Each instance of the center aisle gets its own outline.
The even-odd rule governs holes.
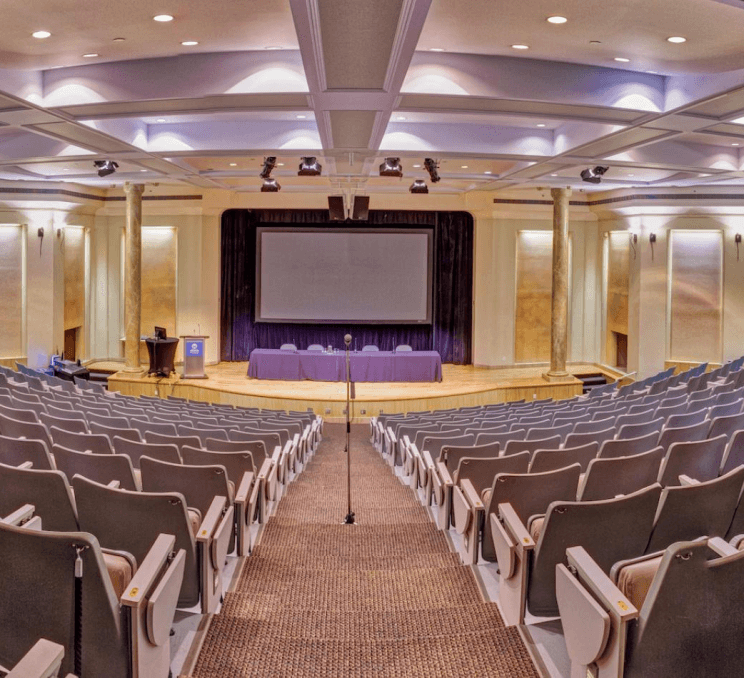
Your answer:
[[[352,495],[358,526],[341,525],[346,512],[345,426],[326,424],[323,442],[303,473],[292,483],[245,566],[235,592],[227,594],[222,612],[214,617],[192,677],[196,678],[369,676],[451,678],[467,675],[529,678],[537,675],[515,628],[505,628],[495,605],[483,602],[473,575],[449,549],[445,538],[428,519],[425,509],[415,501],[412,491],[400,483],[369,442],[367,426],[352,426]]]

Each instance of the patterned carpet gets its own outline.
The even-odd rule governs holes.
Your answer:
[[[345,677],[509,677],[530,678],[537,675],[515,628],[505,628],[494,604],[483,603],[473,575],[448,548],[445,536],[434,527],[410,490],[402,485],[369,443],[367,426],[352,427],[352,499],[358,526],[341,525],[346,512],[346,465],[344,451],[345,426],[326,424],[323,442],[303,473],[290,486],[243,571],[235,593],[227,594],[222,613],[214,617],[192,678],[260,676],[264,678]]]

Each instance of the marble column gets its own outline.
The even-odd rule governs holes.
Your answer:
[[[125,372],[141,372],[140,359],[141,286],[141,237],[142,215],[142,195],[145,185],[126,182],[124,186],[126,197],[125,263]]]
[[[550,190],[554,201],[553,220],[553,246],[551,337],[551,351],[550,370],[542,377],[548,381],[559,381],[572,379],[566,369],[568,309],[568,279],[569,273],[568,264],[569,250],[568,233],[570,188],[555,188]]]

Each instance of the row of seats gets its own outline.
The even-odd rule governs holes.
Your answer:
[[[297,346],[292,343],[286,343],[281,345],[280,350],[297,351]],[[307,351],[321,351],[325,350],[323,346],[319,344],[312,344],[307,347]],[[379,351],[379,348],[375,345],[366,345],[361,349],[366,352],[373,351]],[[409,345],[398,345],[395,349],[395,351],[412,351],[412,347]]]
[[[730,675],[737,672],[738,658],[726,643],[736,646],[721,612],[735,613],[729,589],[744,565],[740,548],[744,542],[744,358],[707,373],[704,365],[678,376],[665,371],[639,384],[609,388],[567,401],[518,403],[445,411],[382,416],[371,421],[371,441],[417,495],[441,529],[453,529],[464,538],[463,562],[492,561],[498,572],[500,608],[507,624],[523,624],[527,617],[561,617],[573,675],[616,676]],[[744,629],[737,610],[736,633]]]
[[[13,666],[40,636],[64,645],[63,669],[80,675],[167,676],[170,659],[169,634],[176,608],[198,608],[202,613],[216,612],[222,595],[222,572],[228,554],[248,555],[251,545],[251,524],[265,520],[268,500],[279,500],[283,488],[302,467],[321,439],[322,419],[308,412],[289,413],[187,402],[181,399],[134,398],[82,389],[62,389],[10,376],[0,392],[0,513],[0,628],[10,628],[13,609],[24,608],[23,620],[0,636],[0,664]]]

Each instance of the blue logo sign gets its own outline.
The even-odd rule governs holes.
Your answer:
[[[193,340],[187,342],[187,348],[186,352],[188,357],[199,357],[203,355],[204,349],[204,340]]]

